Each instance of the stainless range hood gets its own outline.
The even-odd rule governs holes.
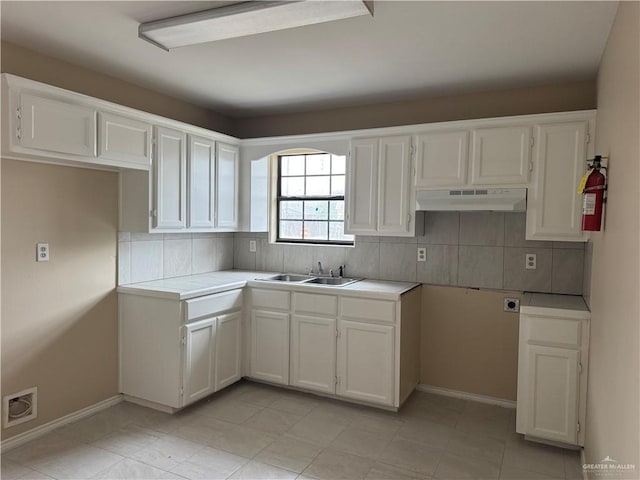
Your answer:
[[[416,195],[416,209],[424,211],[502,211],[519,212],[526,211],[526,202],[527,188],[495,188],[493,189],[465,189],[443,190],[417,190]]]

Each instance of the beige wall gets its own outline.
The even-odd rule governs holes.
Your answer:
[[[304,113],[244,118],[236,120],[236,134],[242,138],[300,134],[358,129],[493,117],[591,109],[596,107],[596,88],[595,81],[588,81],[535,87],[474,93],[461,95],[437,97],[407,101],[327,110]]]
[[[38,419],[2,431],[2,437],[7,438],[110,397],[118,393],[117,378],[117,300],[115,292],[116,275],[117,209],[117,173],[5,160],[1,160],[2,280],[1,332],[2,396],[33,386],[38,386]],[[51,260],[47,263],[35,263],[35,244],[39,241],[50,242]]]
[[[639,302],[640,282],[640,196],[639,192],[640,164],[640,4],[636,2],[621,2],[602,60],[598,80],[598,105],[596,147],[597,152],[609,156],[609,188],[604,231],[593,235],[593,257],[590,302],[592,312],[591,331],[589,385],[585,451],[588,462],[597,462],[608,455],[622,463],[636,465],[636,471],[627,478],[640,478],[639,360],[640,308]]]
[[[519,314],[503,312],[504,297],[521,298],[519,293],[423,285],[421,337],[421,383],[434,386],[504,399],[516,400],[517,386],[518,325]]]
[[[16,45],[5,41],[0,43],[1,72],[13,74],[137,109],[188,123],[227,134],[233,134],[231,119],[205,108],[149,90],[143,87],[73,64]]]

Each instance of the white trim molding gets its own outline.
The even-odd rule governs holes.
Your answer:
[[[473,401],[514,409],[516,408],[516,401],[477,394],[428,385],[423,384],[419,384],[416,388],[417,391],[436,394],[450,397]]]
[[[97,413],[123,401],[123,396],[120,394],[114,396],[49,422],[24,432],[2,441],[0,447],[0,451],[3,453],[44,435],[53,430],[64,425],[69,424]]]

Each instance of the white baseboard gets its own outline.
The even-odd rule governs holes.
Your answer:
[[[471,393],[433,386],[420,384],[415,389],[422,392],[437,394],[457,398],[495,405],[503,407],[515,409],[516,407],[516,401],[504,399],[488,396]]]
[[[46,434],[54,429],[92,415],[119,403],[123,400],[123,396],[119,394],[77,411],[54,420],[2,441],[0,445],[0,451],[3,453],[7,451]]]

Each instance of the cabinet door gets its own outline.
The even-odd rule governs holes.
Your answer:
[[[541,125],[536,128],[535,167],[527,207],[527,221],[526,238],[532,240],[585,241],[587,237],[581,229],[581,196],[576,192],[581,178],[587,167],[586,158],[586,136],[588,129],[587,121]]]
[[[228,314],[222,315],[218,317],[216,336],[215,361],[215,391],[219,390],[239,380],[242,376],[241,369],[242,315],[240,311]]]
[[[468,157],[468,131],[448,132],[424,134],[417,137],[416,177],[415,182],[416,187],[433,187],[440,186],[444,187],[455,186],[461,186],[466,184]]]
[[[311,316],[293,315],[291,321],[291,385],[331,394],[335,393],[336,357],[336,319]]]
[[[251,355],[250,368],[252,377],[274,383],[287,385],[289,381],[289,314],[254,310],[251,317]]]
[[[346,212],[345,233],[354,234],[375,234],[377,230],[378,180],[378,140],[373,138],[352,140],[350,153],[347,163],[347,188],[345,194]]]
[[[22,93],[20,97],[20,129],[19,134],[21,146],[46,151],[90,157],[96,157],[96,110],[30,94]]]
[[[181,229],[186,227],[186,135],[182,132],[162,127],[156,127],[155,139],[156,147],[154,171],[155,197],[154,228]]]
[[[188,175],[189,179],[188,192],[188,228],[200,228],[213,229],[215,225],[215,142],[210,139],[189,135],[188,164]]]
[[[183,395],[183,405],[189,404],[214,392],[215,370],[216,317],[212,317],[185,326],[185,351]]]
[[[217,144],[217,167],[216,176],[217,180],[216,189],[216,212],[217,218],[216,227],[224,229],[233,229],[238,227],[238,202],[239,162],[239,149],[235,146],[219,143]]]
[[[378,209],[378,232],[382,234],[405,235],[409,234],[412,212],[416,208],[410,209],[411,190],[410,173],[411,169],[410,160],[411,136],[395,136],[380,139]]]
[[[338,362],[337,367],[338,377],[337,395],[379,404],[394,405],[394,326],[381,325],[350,321],[341,321],[339,327],[338,350]]]
[[[527,126],[514,126],[512,127],[502,127],[477,129],[473,131],[473,145],[471,159],[471,174],[470,183],[474,185],[528,184],[531,154],[531,129]]]
[[[99,113],[99,158],[119,162],[136,167],[149,169],[151,163],[151,148],[152,128],[151,124],[109,113]]]
[[[575,350],[529,344],[528,349],[527,398],[526,433],[533,436],[573,444],[577,443],[578,401],[578,374],[579,352]]]

